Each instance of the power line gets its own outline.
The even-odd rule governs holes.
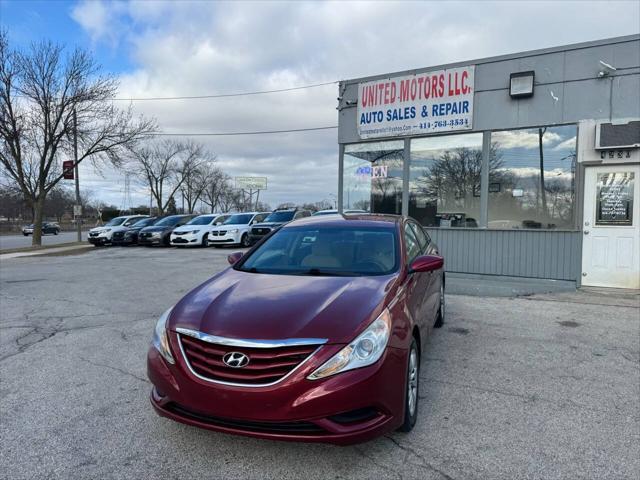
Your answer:
[[[256,131],[234,132],[223,132],[201,133],[179,133],[161,132],[150,134],[153,136],[229,136],[252,135],[274,134],[285,133],[292,133],[312,131],[317,131],[333,129],[337,129],[339,126],[325,126],[321,127],[316,127],[296,129],[276,130]]]
[[[340,81],[331,81],[327,82],[279,89],[256,91],[229,93],[225,94],[190,96],[157,97],[144,97],[122,98],[117,98],[111,99],[117,101],[150,101],[173,100],[207,99],[234,97],[243,96],[249,96],[265,94],[286,92],[313,88],[336,84]]]

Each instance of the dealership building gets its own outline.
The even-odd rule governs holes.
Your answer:
[[[408,215],[422,223],[445,257],[447,271],[481,279],[496,276],[567,286],[595,286],[640,289],[640,61],[640,34],[343,81],[339,88],[339,208]]]

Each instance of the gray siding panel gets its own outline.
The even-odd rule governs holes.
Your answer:
[[[446,270],[451,272],[538,278],[577,281],[581,268],[580,246],[581,232],[559,231],[514,231],[455,229],[434,228],[427,229],[431,237],[435,241],[444,257]]]

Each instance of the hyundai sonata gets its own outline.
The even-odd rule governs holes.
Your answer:
[[[410,431],[418,416],[420,357],[432,328],[442,326],[445,312],[443,259],[425,231],[411,218],[381,215],[307,217],[283,226],[246,254],[236,253],[229,256],[230,266],[190,292],[159,318],[148,355],[148,375],[152,383],[151,402],[158,414],[186,424],[218,431],[264,438],[348,444],[367,440],[395,429]]]

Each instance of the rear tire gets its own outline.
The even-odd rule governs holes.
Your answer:
[[[445,297],[445,290],[444,281],[442,281],[440,289],[440,300],[437,317],[436,321],[433,328],[440,328],[444,325],[445,319],[445,308],[446,304]]]
[[[417,343],[413,337],[408,356],[405,393],[405,406],[404,421],[398,430],[402,432],[408,432],[412,430],[417,420],[419,399],[419,386],[420,358]]]

